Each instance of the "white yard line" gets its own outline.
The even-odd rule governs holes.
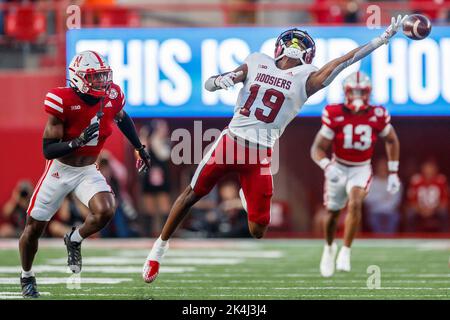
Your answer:
[[[168,258],[164,259],[164,265],[235,265],[244,262],[244,259],[230,258]],[[140,265],[142,266],[146,259],[123,257],[107,256],[105,257],[87,257],[83,258],[83,263],[87,265]],[[54,259],[48,259],[46,262],[50,264],[56,264],[63,265],[67,262],[67,258],[58,258]]]
[[[133,280],[130,278],[93,278],[81,277],[77,279],[71,278],[75,281],[70,281],[71,277],[39,277],[39,284],[45,285],[46,284],[67,284],[68,282],[72,283],[76,281],[82,284],[119,284],[125,282],[129,282]],[[0,277],[0,284],[19,284],[20,282],[19,277]]]
[[[0,292],[0,300],[13,299],[24,299],[21,292],[15,291],[14,292],[4,291],[5,292]],[[43,296],[49,296],[51,295],[50,292],[40,292],[40,295]]]
[[[167,258],[172,257],[183,257],[187,258],[206,257],[212,257],[223,258],[227,257],[232,258],[271,258],[275,259],[283,257],[283,253],[280,251],[271,250],[267,251],[264,250],[260,251],[227,250],[218,250],[214,251],[202,249],[194,250],[189,249],[185,250],[176,249],[174,250],[169,250],[166,256]],[[141,250],[128,250],[124,251],[120,251],[117,255],[124,257],[142,257],[144,260],[148,253],[148,250],[145,251]]]
[[[82,274],[89,273],[95,273],[118,274],[140,274],[142,271],[142,266],[83,266]],[[50,265],[33,265],[33,271],[37,273],[48,273],[52,272],[56,273],[73,274],[68,268],[69,267]],[[181,267],[161,266],[161,273],[174,273],[195,272],[197,268],[191,267]],[[21,269],[20,265],[15,267],[0,267],[0,274],[19,274]]]

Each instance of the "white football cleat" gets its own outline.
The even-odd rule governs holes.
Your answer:
[[[155,280],[159,273],[160,262],[169,248],[169,244],[167,241],[163,246],[159,237],[155,242],[145,262],[143,267],[143,271],[142,275],[145,282],[150,283]]]
[[[331,246],[327,244],[325,244],[320,264],[320,271],[322,276],[325,277],[330,277],[334,274],[335,266],[335,260],[337,252],[337,246],[334,242]]]
[[[336,268],[339,272],[340,271],[350,272],[351,270],[350,257],[351,259],[351,249],[347,247],[343,246],[340,251],[337,258],[336,263]]]

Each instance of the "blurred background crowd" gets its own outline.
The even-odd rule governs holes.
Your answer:
[[[117,202],[115,218],[99,236],[104,237],[149,237],[158,235],[169,212],[172,201],[179,191],[185,187],[193,173],[192,169],[186,169],[174,176],[170,159],[171,151],[170,132],[168,123],[161,119],[155,119],[140,128],[141,141],[145,143],[152,158],[152,167],[148,172],[138,178],[137,183],[130,188],[129,172],[126,165],[118,160],[107,150],[103,150],[98,160],[99,169],[113,189]],[[386,158],[378,158],[374,164],[374,174],[370,191],[364,203],[364,216],[361,231],[381,234],[449,232],[449,197],[447,177],[441,173],[437,160],[430,158],[420,164],[417,172],[412,172],[408,181],[404,181],[401,192],[391,196],[386,190],[388,173]],[[239,185],[236,177],[231,176],[223,181],[208,195],[195,205],[190,216],[184,223],[179,235],[185,237],[248,237],[247,218],[239,196]],[[26,212],[33,190],[33,182],[27,179],[20,179],[0,213],[0,237],[16,237],[21,233],[27,216]],[[61,237],[73,226],[83,222],[88,210],[75,196],[69,195],[49,225],[47,235],[51,237]],[[271,227],[272,234],[293,235],[293,217],[296,213],[292,212],[287,202],[276,198],[273,202]],[[305,229],[310,231],[309,235],[318,236],[322,234],[323,220],[327,213],[319,201],[310,215],[309,224]],[[339,227],[342,229],[345,218],[345,211],[341,216]],[[130,195],[130,189],[136,192]]]
[[[28,101],[33,101],[37,110],[43,98],[42,91],[62,83],[65,72],[65,30],[66,8],[71,4],[78,4],[82,11],[81,26],[114,27],[277,25],[321,25],[365,24],[370,3],[362,0],[177,0],[156,1],[140,0],[87,0],[83,1],[47,0],[26,1],[0,0],[0,87],[4,90],[3,115],[0,120],[0,137],[11,133],[28,144],[20,147],[13,140],[2,143],[2,180],[0,187],[0,237],[16,237],[21,233],[26,217],[26,210],[38,177],[33,173],[43,166],[43,157],[40,149],[44,114],[39,120],[27,115]],[[142,141],[147,147],[152,159],[152,168],[144,176],[137,176],[134,166],[134,155],[130,147],[125,145],[121,136],[116,134],[98,160],[99,169],[112,187],[117,199],[116,217],[98,237],[145,237],[158,235],[177,194],[189,183],[196,166],[175,166],[171,161],[171,146],[170,135],[173,129],[186,126],[192,120],[160,119],[138,119],[137,123]],[[386,192],[387,168],[382,149],[377,152],[378,157],[374,162],[374,176],[371,190],[365,202],[361,232],[392,234],[415,232],[449,233],[448,155],[438,142],[421,145],[421,156],[410,162],[416,153],[415,141],[427,141],[420,134],[410,137],[409,120],[394,120],[403,146],[401,171],[402,191],[393,197]],[[274,179],[280,193],[274,196],[271,225],[271,235],[291,236],[301,233],[320,237],[325,212],[321,203],[322,191],[322,173],[308,158],[310,142],[320,125],[319,119],[301,120],[292,126],[290,137],[297,136],[296,130],[308,130],[302,142],[287,137],[280,147],[286,161],[280,165],[285,169]],[[197,204],[179,232],[183,237],[248,237],[247,219],[238,195],[239,185],[235,176],[221,182],[207,197]],[[378,1],[386,18],[399,11],[420,12],[426,14],[436,25],[450,23],[450,0],[410,0],[406,1]],[[48,237],[62,237],[71,226],[82,223],[88,211],[72,194],[65,201],[46,231]],[[11,169],[10,157],[5,154],[22,152],[25,147],[30,148],[28,158],[36,162],[32,171],[26,165]],[[432,137],[448,134],[449,122],[427,123],[422,128],[423,134]],[[290,159],[285,158],[292,145],[305,152]],[[223,127],[227,124],[225,119],[212,122],[210,126]],[[42,80],[42,88],[36,83],[36,73]],[[13,93],[23,91],[24,86],[28,90],[26,95]],[[345,212],[341,217],[344,222]]]

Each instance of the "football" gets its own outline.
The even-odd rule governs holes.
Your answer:
[[[416,40],[421,40],[425,38],[430,34],[432,26],[430,20],[426,16],[419,14],[414,14],[407,17],[403,23],[403,33],[411,39]]]

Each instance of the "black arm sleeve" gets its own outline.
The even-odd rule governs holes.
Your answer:
[[[67,155],[77,148],[76,144],[73,143],[73,141],[66,141],[62,142],[58,139],[43,139],[43,151],[45,158],[49,160],[61,157]]]
[[[116,120],[116,121],[118,127],[121,131],[127,138],[134,147],[135,149],[139,149],[142,148],[142,144],[139,139],[135,126],[132,120],[129,116],[124,110],[122,118]]]

